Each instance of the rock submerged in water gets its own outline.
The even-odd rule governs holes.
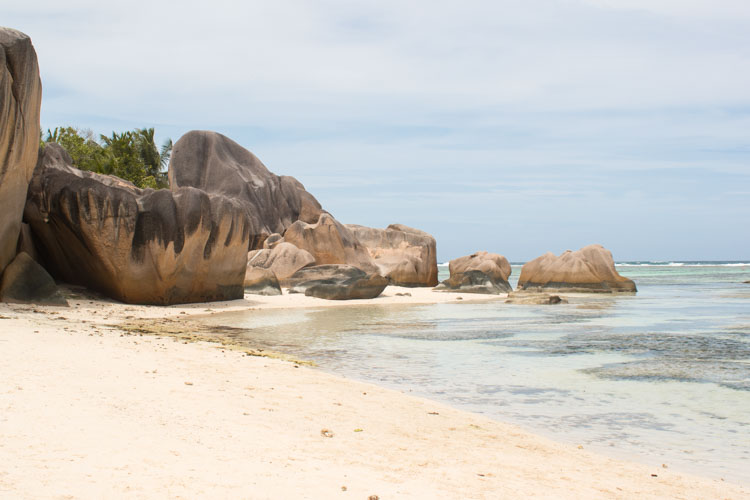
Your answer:
[[[562,304],[569,303],[567,299],[558,295],[554,295],[542,293],[522,292],[510,292],[505,303],[511,304],[532,305],[547,305]]]
[[[451,260],[449,264],[450,278],[439,284],[436,290],[474,293],[497,294],[506,293],[512,290],[507,280],[511,273],[511,266],[503,255],[481,251],[470,255]]]
[[[372,228],[348,223],[347,227],[367,250],[378,268],[380,274],[388,279],[391,284],[399,286],[415,287],[424,286],[434,286],[438,284],[437,275],[436,243],[435,238],[423,231],[399,224],[391,224],[385,229]]]
[[[30,39],[27,35],[13,29],[0,27],[0,113],[0,274],[14,258],[20,230],[28,186],[37,161],[40,129],[40,111],[42,90],[37,57]]]
[[[518,290],[532,290],[576,292],[588,293],[592,292],[607,293],[636,292],[636,287],[633,281],[620,275],[615,268],[614,261],[610,252],[600,245],[588,245],[578,251],[567,251],[557,257],[550,252],[526,263],[522,268],[518,284]]]
[[[379,296],[388,284],[388,280],[375,273],[367,273],[353,266],[337,264],[306,267],[291,276],[288,280],[292,285],[288,293],[303,293],[308,296],[332,300],[371,299]]]
[[[318,220],[322,210],[317,200],[293,177],[275,175],[252,153],[224,135],[209,131],[190,131],[182,136],[174,145],[168,171],[171,190],[176,190],[181,187],[192,187],[214,194],[222,195],[240,202],[245,209],[249,222],[249,249],[261,248],[264,240],[273,233],[282,233],[297,220],[312,223]]]
[[[25,252],[20,252],[6,268],[0,281],[0,301],[4,302],[25,303],[60,306],[68,306],[67,300],[62,295],[54,280],[44,268]]]
[[[75,169],[68,154],[58,144],[48,144],[41,154],[30,185],[24,215],[37,238],[39,252],[52,275],[66,282],[84,285],[122,302],[161,305],[242,298],[249,236],[249,224],[244,207],[227,198],[187,187],[174,190],[140,189],[118,178]]]

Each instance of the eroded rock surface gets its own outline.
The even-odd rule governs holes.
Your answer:
[[[44,268],[25,252],[20,252],[6,268],[0,280],[0,301],[4,302],[27,303],[62,306],[68,306],[67,301],[62,295],[54,280]]]
[[[470,270],[463,273],[454,275],[440,283],[435,289],[441,291],[452,291],[466,293],[491,294],[500,294],[509,292],[511,289],[507,282],[497,282],[490,276],[482,271],[474,270]]]
[[[303,293],[307,296],[311,296],[331,300],[369,299],[379,296],[388,284],[388,280],[375,273],[367,273],[353,266],[336,264],[328,265],[314,266],[302,269],[293,275],[289,280],[293,284],[288,293]]]
[[[346,226],[367,250],[379,270],[379,274],[387,278],[391,284],[402,286],[434,286],[438,284],[437,276],[436,241],[431,235],[423,231],[399,224],[393,224],[384,229],[373,228],[352,224]]]
[[[245,293],[270,296],[281,295],[282,293],[279,282],[275,274],[271,270],[255,267],[248,267],[246,271],[244,282]]]
[[[507,281],[511,273],[511,266],[507,259],[501,255],[484,251],[480,251],[473,254],[454,259],[449,262],[449,271],[451,276],[460,274],[473,270],[482,272],[498,283]]]
[[[86,286],[122,302],[160,305],[242,298],[247,256],[249,224],[244,208],[235,201],[188,187],[173,190],[142,190],[118,178],[78,170],[72,167],[69,155],[57,144],[49,144],[44,148],[30,185],[24,216],[37,238],[38,250],[51,274],[62,281]]]
[[[352,231],[335,219],[329,213],[322,213],[315,224],[310,224],[303,221],[298,221],[291,225],[284,234],[284,241],[292,244],[299,248],[308,251],[314,258],[317,265],[332,264],[345,264],[353,266],[369,273],[376,273],[378,269],[365,246],[361,244]]]
[[[636,287],[633,281],[622,276],[616,271],[614,261],[610,252],[600,245],[588,245],[577,251],[566,251],[558,257],[549,252],[525,264],[522,268],[518,284],[518,290],[529,290],[537,289],[547,291],[584,292],[602,292],[606,293],[625,292],[636,292]]]
[[[169,166],[169,180],[172,191],[182,187],[194,187],[210,193],[222,195],[242,203],[249,219],[249,249],[261,248],[265,238],[274,233],[282,233],[297,220],[314,223],[321,213],[321,206],[315,198],[305,190],[303,185],[293,177],[275,175],[252,153],[227,137],[215,132],[205,131],[191,131],[182,136],[174,145]]]
[[[281,242],[270,248],[266,248],[249,252],[247,265],[248,269],[253,267],[258,268],[267,269],[273,272],[281,284],[286,286],[286,280],[302,268],[315,264],[315,258],[308,252],[298,248],[293,244],[286,242]]]
[[[511,271],[511,266],[505,257],[501,255],[484,251],[480,251],[473,254],[454,259],[449,262],[450,277],[437,286],[437,290],[456,291],[471,293],[478,293],[497,294],[510,292],[512,289],[508,282]]]
[[[36,164],[39,145],[41,94],[42,90],[36,53],[28,36],[15,30],[0,27],[0,274],[16,255],[16,248],[29,182]]]

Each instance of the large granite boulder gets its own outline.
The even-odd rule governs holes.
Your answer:
[[[335,279],[336,280],[344,280],[352,278],[360,278],[368,274],[353,266],[342,264],[327,264],[321,265],[309,266],[299,270],[285,280],[285,284],[290,288],[290,293],[304,293],[306,288],[306,283],[310,282]]]
[[[252,268],[258,268],[271,270],[283,285],[287,279],[301,269],[307,266],[315,264],[315,258],[308,252],[298,248],[293,244],[285,242],[281,242],[274,245],[273,248],[266,248],[249,252],[247,265],[248,271]]]
[[[468,271],[481,271],[498,283],[506,282],[511,274],[511,266],[507,259],[501,255],[484,251],[480,251],[473,254],[454,259],[449,262],[449,271],[451,276],[463,274]]]
[[[303,185],[293,177],[275,175],[252,153],[227,137],[215,132],[205,131],[191,131],[182,136],[174,145],[171,156],[168,175],[171,189],[175,190],[181,187],[192,187],[240,201],[244,206],[250,222],[249,249],[261,248],[264,239],[274,233],[282,233],[297,220],[314,223],[321,213],[321,206],[315,198],[305,190]]]
[[[399,224],[393,224],[384,229],[373,228],[350,224],[346,226],[367,249],[379,270],[379,274],[386,277],[393,285],[414,287],[419,286],[434,286],[438,284],[437,274],[436,243],[435,238],[423,231]]]
[[[6,268],[0,280],[0,302],[31,303],[46,305],[67,306],[67,301],[62,295],[54,280],[43,267],[25,252],[20,252]]]
[[[261,295],[272,296],[281,295],[282,293],[279,282],[275,274],[271,270],[255,267],[248,267],[245,274],[244,283],[244,288],[246,293]]]
[[[518,290],[536,290],[570,292],[636,292],[636,287],[633,281],[622,276],[616,271],[612,254],[600,245],[590,245],[576,251],[566,251],[558,257],[549,252],[525,264],[522,268],[518,284]]]
[[[72,167],[69,155],[57,144],[48,144],[41,155],[30,185],[24,216],[37,238],[39,252],[51,274],[60,280],[89,287],[122,302],[160,305],[242,298],[247,255],[249,224],[244,208],[235,201],[188,187],[174,190],[138,189],[130,183],[114,177],[81,171]]]
[[[311,296],[331,300],[370,299],[379,296],[388,284],[388,280],[375,273],[367,273],[350,265],[322,265],[302,269],[290,278],[295,283],[288,293],[303,293],[307,296]]]
[[[480,251],[470,255],[451,260],[449,264],[450,277],[439,285],[436,289],[447,291],[458,291],[470,293],[480,293],[497,294],[510,292],[512,289],[508,282],[511,271],[511,266],[505,257],[501,255],[484,251]]]
[[[0,27],[0,274],[16,255],[16,248],[24,207],[28,185],[36,163],[39,145],[41,96],[42,90],[36,53],[28,36],[15,30]]]
[[[284,234],[284,241],[293,244],[297,247],[307,251],[314,257],[316,264],[320,265],[329,264],[347,264],[370,273],[378,272],[378,269],[365,246],[361,244],[352,231],[335,219],[329,213],[322,213],[316,223],[312,224],[302,221],[298,221],[291,225]]]

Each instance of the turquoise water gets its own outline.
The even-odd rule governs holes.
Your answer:
[[[209,322],[243,328],[241,335],[250,343],[314,360],[323,370],[409,392],[504,421],[514,422],[529,430],[617,457],[750,484],[750,283],[750,265],[667,264],[657,265],[617,265],[620,273],[636,281],[639,291],[635,296],[571,295],[569,304],[549,306],[510,305],[499,302],[480,304],[451,304],[416,306],[363,306],[314,310],[247,312],[213,316]],[[520,266],[514,266],[512,284],[518,277]]]

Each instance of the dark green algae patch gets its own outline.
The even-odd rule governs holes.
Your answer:
[[[206,325],[188,318],[162,318],[160,319],[148,319],[132,320],[111,326],[126,335],[147,335],[173,338],[177,341],[187,342],[205,342],[217,344],[217,348],[226,349],[241,352],[249,356],[263,357],[287,361],[299,365],[316,366],[313,361],[299,359],[287,354],[276,351],[250,347],[247,338],[243,334],[247,333],[249,329],[218,325]]]

